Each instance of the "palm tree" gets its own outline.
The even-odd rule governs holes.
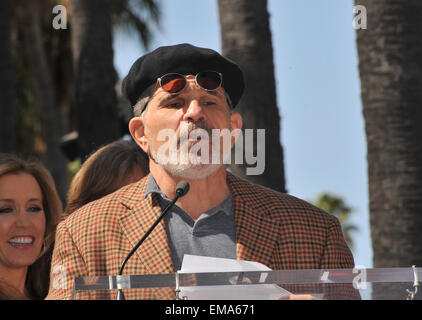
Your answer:
[[[70,0],[70,13],[72,28],[72,44],[75,74],[75,101],[79,138],[79,153],[82,160],[95,148],[119,138],[118,128],[117,100],[114,88],[116,77],[113,65],[113,57],[111,27],[111,21],[109,9],[109,1],[99,0]]]
[[[0,72],[0,152],[14,152],[16,148],[15,118],[13,104],[13,84],[11,37],[12,0],[6,0],[0,2]]]
[[[370,221],[374,267],[406,267],[422,265],[422,126],[422,39],[420,35],[422,31],[422,2],[417,0],[402,1],[386,0],[360,0],[356,2],[367,7],[367,29],[357,30],[357,39],[363,108],[367,141],[367,152],[370,210]],[[409,286],[376,284],[373,288],[373,298],[391,299],[390,293],[404,292]]]
[[[240,165],[231,164],[231,169],[234,173],[251,181],[281,192],[285,192],[285,179],[283,159],[283,151],[280,141],[280,119],[277,108],[271,35],[269,25],[269,15],[267,11],[267,1],[233,0],[218,0],[221,31],[222,53],[239,64],[244,73],[246,89],[244,95],[236,109],[243,115],[244,128],[255,129],[265,129],[265,171],[260,175],[246,175],[246,164]],[[257,149],[264,146],[254,143],[253,152],[257,155]],[[253,146],[246,146],[247,149]]]
[[[35,95],[35,105],[38,111],[41,127],[41,133],[45,146],[45,162],[57,184],[58,192],[64,201],[68,179],[66,165],[66,159],[60,148],[60,143],[61,129],[57,121],[57,114],[55,98],[44,42],[42,30],[41,15],[44,3],[39,0],[25,0],[20,2],[20,15],[22,23],[21,28],[25,46],[25,51],[30,73],[30,76]]]
[[[152,25],[159,25],[161,13],[159,2],[159,0],[115,0],[110,2],[110,9],[113,27],[122,29],[128,32],[135,32],[139,37],[141,44],[147,49],[152,39],[152,33],[151,29]],[[140,14],[142,11],[142,19]]]
[[[374,267],[392,267],[422,265],[422,128],[422,39],[420,35],[422,31],[422,2],[415,0],[408,1],[378,0],[359,0],[358,3],[366,7],[368,18],[367,30],[357,30],[357,38],[363,107],[367,140],[367,151],[370,209],[370,218],[374,263]]]
[[[148,12],[153,22],[158,22],[159,14],[159,8],[155,0],[138,0],[134,1],[124,0],[117,1],[99,0],[69,0],[72,29],[72,44],[75,75],[75,108],[79,138],[79,155],[82,160],[94,150],[100,146],[118,138],[121,134],[119,124],[116,91],[114,90],[117,77],[113,64],[112,35],[112,28],[113,24],[136,30],[140,36],[142,42],[146,48],[152,36],[147,22],[139,17],[135,10],[141,10]]]
[[[0,95],[0,146],[1,151],[15,151],[25,155],[36,155],[43,159],[46,165],[53,174],[62,199],[64,199],[68,179],[67,160],[61,152],[62,143],[59,139],[62,135],[78,128],[74,105],[75,79],[72,57],[71,32],[72,28],[70,19],[68,19],[68,30],[55,30],[52,26],[52,8],[58,4],[64,5],[70,13],[69,0],[59,0],[39,1],[24,0],[14,1],[0,1],[1,27],[0,34],[2,45],[0,49],[0,61],[2,88]],[[138,15],[139,10],[148,10],[149,5],[140,6],[144,2],[154,6],[155,0],[117,0],[112,4],[123,3],[121,7],[132,12],[132,21],[137,21],[137,25],[142,25],[142,19]],[[90,120],[99,119],[103,126],[90,126],[91,130],[100,131],[105,137],[110,129],[101,118],[100,110]],[[13,70],[7,68],[10,57],[8,42],[10,37],[13,56]],[[110,79],[114,77],[114,69],[106,75],[96,76],[97,80],[105,77]],[[14,75],[14,92],[10,93],[12,81],[11,75]],[[117,12],[114,16],[117,24],[122,13]],[[111,87],[109,96],[113,99],[114,87]],[[158,6],[151,15],[159,15]],[[88,153],[96,147],[92,142]],[[15,109],[9,106],[13,98]],[[13,12],[9,9],[13,2]],[[102,1],[98,8],[104,7]],[[16,130],[16,139],[12,136]],[[10,20],[13,21],[10,29]],[[13,117],[16,116],[16,125]],[[148,22],[143,24],[148,27]],[[106,96],[108,91],[104,90]]]

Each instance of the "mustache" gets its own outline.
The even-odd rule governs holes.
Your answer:
[[[205,131],[208,135],[209,138],[212,134],[212,130],[215,129],[211,127],[202,121],[198,121],[196,122],[189,122],[187,126],[187,135],[185,136],[180,134],[180,130],[178,135],[177,142],[179,144],[186,141],[189,141],[189,138],[192,132],[199,129]]]

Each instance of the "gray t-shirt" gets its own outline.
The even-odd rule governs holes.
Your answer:
[[[223,202],[216,207],[205,212],[195,221],[188,213],[176,205],[173,206],[164,218],[168,238],[175,270],[180,270],[182,263],[184,254],[188,254],[206,256],[236,259],[236,247],[234,219],[231,193]],[[156,193],[160,195],[160,203],[162,210],[171,202],[159,188],[151,174],[150,176],[145,194],[145,198],[150,193]]]

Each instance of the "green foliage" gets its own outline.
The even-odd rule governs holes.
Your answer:
[[[81,166],[81,163],[80,158],[76,158],[74,161],[70,162],[68,162],[68,164],[69,180],[71,181],[75,175],[79,170]]]
[[[359,231],[357,227],[349,222],[348,220],[350,216],[354,210],[349,206],[345,202],[341,197],[328,193],[322,193],[318,195],[314,204],[318,207],[336,216],[339,220],[342,226],[342,230],[346,241],[351,248],[353,248],[353,240],[351,234],[354,231]]]
[[[17,144],[18,148],[17,152],[26,155],[36,154],[42,157],[46,147],[41,136],[41,128],[39,116],[36,105],[36,100],[34,88],[28,66],[28,54],[24,41],[22,29],[25,25],[23,21],[24,2],[14,2],[14,8],[12,28],[12,48],[14,75],[14,98]],[[51,27],[52,7],[59,4],[69,7],[69,2],[65,0],[50,0],[39,2],[41,13],[49,13],[42,16],[41,26],[44,37],[43,41],[48,63],[48,71],[51,75],[56,102],[56,106],[60,121],[61,132],[64,134],[76,129],[75,111],[72,107],[74,79],[72,60],[70,20],[68,16],[69,30],[60,30],[59,32]],[[114,0],[109,3],[113,27],[122,28],[126,32],[134,32],[139,36],[144,47],[148,47],[152,37],[151,25],[160,23],[160,11],[159,0]]]
[[[151,27],[154,23],[157,27],[159,24],[161,14],[159,2],[158,0],[114,0],[110,2],[110,10],[112,18],[112,23],[114,27],[123,29],[127,32],[135,32],[139,37],[141,42],[145,49],[147,49],[151,41],[152,35]]]

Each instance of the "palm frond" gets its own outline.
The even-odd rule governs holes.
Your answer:
[[[139,37],[141,43],[146,50],[147,50],[152,39],[152,26],[157,26],[159,28],[161,13],[159,1],[155,0],[115,0],[110,3],[113,27],[122,29],[126,32],[130,33],[135,32]]]

